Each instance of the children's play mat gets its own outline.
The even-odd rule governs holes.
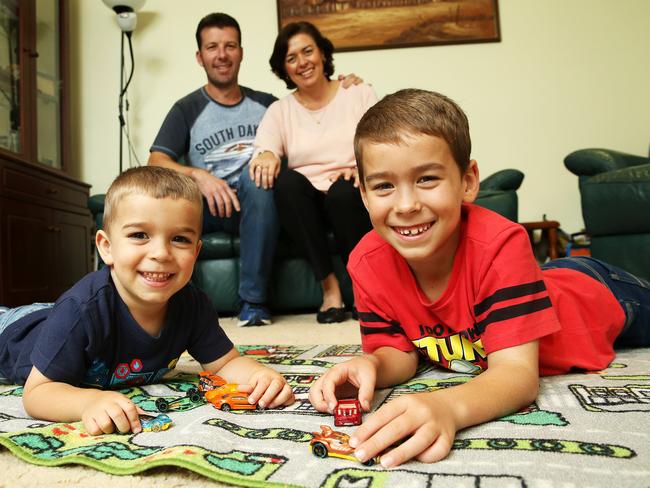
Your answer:
[[[182,358],[174,375],[166,383],[122,390],[144,410],[156,413],[155,400],[161,397],[176,403],[176,408],[167,413],[174,423],[168,430],[136,434],[88,436],[81,423],[65,424],[31,420],[23,411],[20,387],[10,386],[0,389],[0,444],[24,462],[50,466],[78,463],[112,474],[129,475],[161,466],[178,466],[218,481],[244,486],[348,487],[360,488],[417,486],[506,487],[597,486],[611,488],[650,486],[650,348],[621,352],[608,369],[595,373],[542,378],[540,394],[536,402],[521,412],[460,432],[449,457],[435,465],[411,462],[387,471],[379,465],[367,467],[353,461],[330,457],[323,459],[313,456],[308,445],[322,424],[350,434],[354,427],[334,427],[333,416],[317,413],[308,401],[308,390],[313,381],[327,368],[360,352],[358,345],[280,346],[239,346],[241,352],[283,372],[298,396],[295,405],[277,410],[223,412],[202,401],[194,403],[184,394],[197,384],[199,366],[189,358]],[[449,387],[471,380],[471,376],[423,367],[411,382],[376,393],[373,410],[397,396]]]

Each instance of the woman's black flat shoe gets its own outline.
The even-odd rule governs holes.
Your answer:
[[[316,318],[318,323],[326,324],[333,323],[338,323],[342,322],[346,319],[345,314],[345,308],[343,307],[338,308],[332,307],[324,311],[319,311]]]

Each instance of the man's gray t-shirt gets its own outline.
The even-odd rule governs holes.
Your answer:
[[[235,105],[223,105],[211,98],[203,87],[193,92],[176,102],[168,113],[150,150],[165,153],[175,161],[183,160],[192,166],[206,169],[215,176],[227,181],[230,186],[235,186],[243,168],[251,158],[257,128],[268,106],[276,100],[274,96],[267,93],[255,91],[242,86],[243,99]]]

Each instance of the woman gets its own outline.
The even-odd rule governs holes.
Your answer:
[[[286,25],[278,35],[270,61],[273,72],[294,92],[271,105],[267,111],[257,131],[254,156],[250,164],[249,171],[256,184],[265,188],[274,187],[275,200],[281,224],[309,261],[323,289],[323,302],[317,315],[318,323],[342,322],[345,318],[345,309],[339,284],[333,270],[327,243],[327,230],[332,229],[345,264],[351,251],[363,235],[371,229],[369,217],[360,197],[353,148],[353,138],[357,123],[365,111],[378,100],[373,89],[363,84],[355,85],[343,90],[338,80],[329,80],[333,72],[333,45],[310,22],[299,22]],[[280,172],[280,158],[287,156],[288,168]]]

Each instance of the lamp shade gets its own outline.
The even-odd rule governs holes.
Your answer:
[[[146,0],[103,0],[103,3],[117,13],[128,12],[134,12],[142,8]]]

